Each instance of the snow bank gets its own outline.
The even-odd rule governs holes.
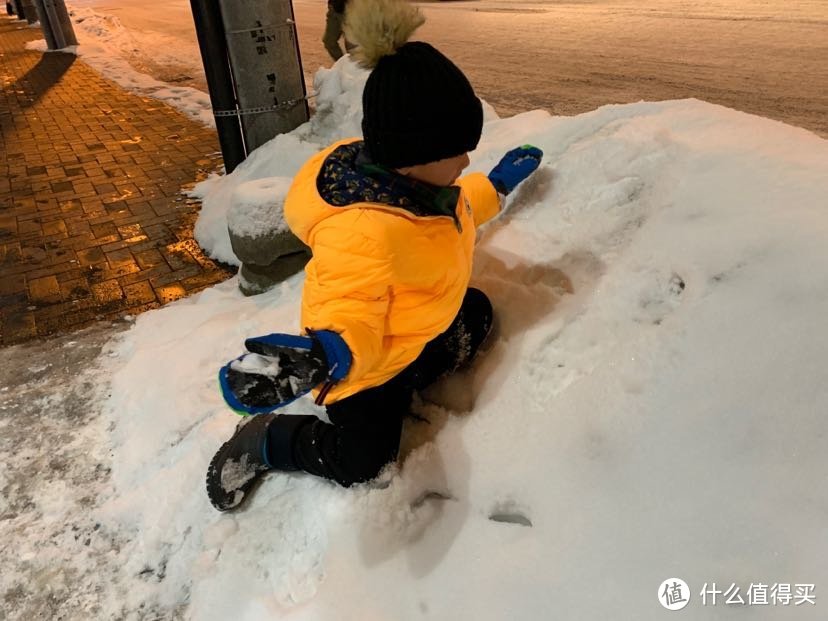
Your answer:
[[[244,299],[233,280],[140,317],[118,347],[107,411],[112,418],[113,494],[95,518],[133,542],[118,552],[120,591],[110,610],[185,608],[192,619],[556,619],[662,618],[655,590],[664,579],[678,576],[691,584],[693,619],[731,618],[733,606],[701,606],[698,595],[704,582],[747,589],[750,583],[816,583],[817,606],[773,606],[772,618],[815,618],[826,569],[828,486],[823,475],[828,389],[822,364],[828,347],[828,250],[828,143],[803,130],[693,100],[608,107],[567,119],[537,111],[502,120],[489,117],[470,169],[486,171],[514,145],[531,142],[546,151],[540,170],[509,199],[507,212],[480,232],[473,284],[489,293],[498,316],[497,337],[473,368],[430,389],[416,409],[431,422],[407,425],[401,467],[393,467],[377,482],[347,491],[307,475],[273,474],[266,479],[245,511],[223,516],[211,509],[203,488],[207,463],[238,420],[221,401],[214,374],[240,352],[244,337],[276,331],[296,332],[302,275],[263,295]],[[215,256],[221,254],[222,207],[236,187],[259,178],[287,177],[320,146],[359,129],[354,107],[361,77],[342,60],[320,84],[320,98],[339,103],[297,132],[267,143],[229,177],[211,179],[200,187],[206,206],[199,239],[212,238]],[[321,412],[303,399],[289,408],[294,413]],[[739,611],[763,619],[770,612],[760,606]]]

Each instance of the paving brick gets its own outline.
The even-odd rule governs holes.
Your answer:
[[[97,247],[88,247],[80,250],[76,250],[78,261],[82,266],[87,266],[102,263],[106,261],[105,255],[101,249]]]
[[[85,278],[76,278],[59,283],[61,294],[64,301],[71,301],[75,300],[86,299],[92,296],[92,291],[88,282]]]
[[[38,237],[44,233],[38,219],[24,220],[21,219],[18,228],[18,235],[24,235],[28,233],[34,234]]]
[[[77,309],[69,307],[70,309],[55,317],[37,317],[36,322],[37,336],[46,337],[72,329],[80,329],[98,321],[100,317],[100,313],[98,308],[91,308]]]
[[[18,264],[22,261],[22,257],[21,248],[19,242],[15,241],[13,242],[0,245],[0,269],[4,266]]]
[[[169,273],[172,271],[166,263],[161,264],[146,268],[119,278],[119,282],[123,285],[127,285],[161,276]]]
[[[94,183],[95,189],[98,194],[102,196],[117,195],[115,187],[113,183],[108,181],[100,183]]]
[[[36,323],[40,324],[45,319],[61,318],[66,315],[82,310],[89,309],[96,309],[102,304],[92,297],[87,297],[89,298],[66,301],[38,307],[34,308],[33,312]]]
[[[28,310],[21,310],[12,314],[0,316],[0,333],[4,344],[14,344],[28,341],[37,336],[37,329],[33,312]]]
[[[170,273],[155,277],[150,280],[151,284],[156,288],[180,282],[186,279],[202,273],[200,266],[195,265],[172,271]]]
[[[156,292],[148,281],[143,281],[129,285],[122,286],[129,306],[134,307],[153,302],[157,300]]]
[[[165,259],[174,270],[180,270],[194,265],[198,263],[194,257],[190,253],[185,250],[175,249],[177,244],[169,244],[162,249],[162,253]]]
[[[118,239],[120,240],[110,242],[100,246],[101,250],[105,253],[108,253],[129,248],[131,248],[134,242],[132,242],[129,240],[122,240]],[[135,241],[143,241],[143,239]]]
[[[141,271],[136,263],[132,262],[113,267],[108,267],[108,264],[104,264],[93,266],[92,270],[90,270],[89,279],[91,283],[95,283],[108,280],[116,279],[133,274],[138,273]]]
[[[176,283],[158,287],[155,289],[158,298],[161,303],[168,303],[186,296],[187,292],[181,284]]]
[[[91,284],[91,288],[94,298],[102,303],[110,302],[124,298],[124,293],[118,281],[113,279]]]
[[[45,262],[48,262],[48,254],[44,247],[37,246],[21,245],[21,262],[33,266],[37,266]]]
[[[117,250],[113,250],[109,252],[104,252],[110,267],[114,269],[120,266],[128,264],[134,264],[135,260],[132,254],[127,248]]]
[[[85,233],[93,236],[90,224],[84,220],[71,220],[66,222],[67,231],[70,236],[74,236]]]
[[[49,264],[37,269],[29,269],[24,272],[28,280],[32,280],[44,278],[53,275],[60,281],[61,274],[77,269],[77,263],[70,261],[56,264]]]
[[[107,221],[99,223],[93,223],[96,221],[92,219],[91,230],[95,238],[100,238],[115,235],[120,239],[117,228],[107,217]]]
[[[142,229],[140,223],[137,222],[133,224],[124,224],[117,226],[118,233],[120,234],[122,238],[127,239],[142,236]]]
[[[166,263],[161,253],[156,249],[152,249],[140,252],[135,252],[134,256],[141,269],[148,269],[154,266]]]
[[[71,181],[61,181],[59,182],[52,182],[51,187],[52,191],[56,193],[63,192],[74,191],[74,187]]]
[[[94,238],[91,234],[85,233],[79,233],[68,238],[63,241],[64,246],[74,249],[75,251],[87,249],[94,243]]]
[[[24,274],[17,274],[15,275],[10,275],[7,277],[0,280],[0,296],[7,296],[11,294],[18,294],[26,292],[26,279]]]
[[[55,276],[46,276],[28,281],[28,288],[30,299],[36,303],[52,303],[61,301],[62,298],[59,284]]]
[[[83,268],[79,266],[75,262],[76,267],[65,272],[58,274],[57,275],[58,282],[62,284],[63,282],[73,280],[82,279],[86,279],[88,268]]]
[[[190,294],[201,290],[207,287],[214,285],[227,279],[226,271],[217,269],[213,271],[204,271],[191,277],[181,280],[181,284]]]
[[[93,244],[101,246],[115,242],[120,242],[121,239],[117,232],[112,234],[101,237],[96,237]]]
[[[62,220],[55,220],[57,221],[45,222],[42,226],[44,236],[49,236],[58,235],[63,237],[67,237],[67,228],[65,222]]]

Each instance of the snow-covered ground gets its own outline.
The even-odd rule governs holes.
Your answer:
[[[6,370],[0,400],[0,517],[2,611],[10,619],[368,619],[663,619],[656,590],[667,578],[682,578],[691,587],[686,619],[824,619],[828,598],[828,482],[826,478],[828,309],[828,142],[803,130],[695,100],[611,106],[566,119],[540,110],[498,120],[491,110],[470,169],[488,171],[506,149],[529,141],[546,151],[541,167],[509,200],[506,213],[480,231],[473,283],[491,295],[498,317],[497,336],[474,367],[427,390],[416,408],[430,423],[413,422],[405,428],[403,458],[377,482],[348,490],[302,474],[271,474],[242,513],[223,515],[212,510],[203,487],[207,463],[239,419],[221,401],[215,374],[250,335],[297,330],[302,274],[263,295],[244,298],[233,280],[139,317],[84,368],[73,367],[73,341],[56,341],[50,362]],[[222,253],[228,198],[275,177],[290,177],[310,153],[357,128],[363,72],[344,60],[318,77],[319,112],[311,123],[262,147],[230,176],[212,178],[197,188],[205,199],[199,239],[213,255]],[[713,588],[740,592],[742,606],[699,596]],[[319,411],[305,399],[289,408],[294,414]],[[45,364],[79,371],[56,377]],[[769,605],[751,604],[765,592]]]

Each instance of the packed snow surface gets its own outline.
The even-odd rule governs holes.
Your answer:
[[[374,482],[347,490],[304,474],[269,474],[242,512],[224,515],[211,508],[203,486],[207,464],[239,420],[222,401],[215,376],[220,366],[241,353],[244,338],[274,332],[298,332],[302,274],[261,295],[244,298],[234,279],[140,317],[101,357],[94,377],[107,387],[103,414],[82,437],[112,474],[83,507],[83,537],[42,543],[45,526],[75,517],[64,507],[81,492],[51,479],[1,527],[17,539],[28,572],[47,578],[68,562],[63,582],[90,585],[75,596],[99,603],[94,618],[171,618],[174,613],[198,621],[281,619],[303,620],[428,619],[663,619],[656,588],[667,578],[679,577],[691,585],[691,619],[823,619],[828,578],[828,485],[825,474],[828,396],[824,362],[828,344],[828,143],[809,132],[694,100],[609,106],[573,118],[554,117],[539,110],[500,120],[490,111],[469,171],[489,171],[506,150],[530,142],[546,152],[538,172],[509,197],[504,214],[480,231],[472,283],[490,295],[498,318],[495,337],[471,368],[429,389],[417,401],[416,412],[428,420],[407,423],[401,460]],[[319,76],[318,89],[332,93],[312,122],[261,147],[230,176],[212,178],[196,189],[205,199],[199,237],[215,257],[226,252],[227,200],[242,183],[272,177],[290,177],[307,157],[337,137],[358,134],[358,97],[364,75],[346,60]],[[762,605],[701,605],[699,591],[715,582],[721,590],[737,584],[744,599],[751,584],[815,585],[816,600]],[[307,397],[290,405],[290,413],[322,413]],[[19,572],[3,572],[2,587],[10,589]]]

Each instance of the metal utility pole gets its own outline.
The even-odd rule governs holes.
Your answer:
[[[227,44],[247,153],[251,152],[280,133],[289,132],[308,120],[309,116],[304,79],[302,71],[293,10],[291,0],[219,0],[226,34]]]
[[[33,0],[44,36],[47,42],[48,49],[52,50],[61,49],[78,44],[69,15],[63,0]]]
[[[226,171],[229,174],[245,159],[246,155],[238,116],[232,115],[215,114],[215,111],[235,111],[237,106],[222,20],[218,0],[191,0],[191,4],[197,36],[215,120],[218,136]]]
[[[288,132],[308,120],[309,115],[291,0],[190,0],[218,133],[227,172],[231,172],[251,152],[280,133]]]

